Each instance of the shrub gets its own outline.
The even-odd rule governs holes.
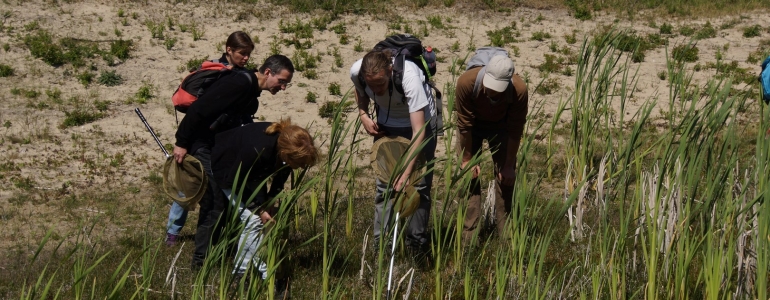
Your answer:
[[[11,66],[3,64],[0,64],[0,77],[6,77],[13,76],[14,74],[14,70]]]
[[[694,62],[698,60],[698,56],[699,50],[695,45],[680,45],[675,47],[672,51],[672,57],[675,61],[682,62]]]
[[[133,40],[125,40],[119,39],[119,40],[111,42],[110,49],[110,54],[111,54],[119,59],[124,60],[128,59],[130,57],[130,53],[133,47]]]
[[[190,72],[194,71],[199,67],[203,64],[202,63],[207,59],[205,58],[192,58],[185,63],[186,70],[190,71]]]
[[[115,70],[111,70],[113,71],[102,71],[98,79],[98,83],[107,86],[116,86],[122,84],[123,80],[121,75],[117,74]]]
[[[306,102],[311,103],[316,103],[317,97],[318,97],[316,93],[309,91],[308,91],[306,96],[305,98]]]
[[[537,89],[534,91],[540,95],[546,95],[553,94],[560,86],[557,78],[548,78],[535,88]]]
[[[310,69],[303,72],[304,77],[308,78],[309,79],[314,80],[318,78],[318,77],[317,73],[315,69]]]
[[[328,87],[328,92],[329,90],[330,95],[341,96],[341,87],[339,83],[333,82],[334,83],[330,83]]]
[[[694,39],[698,40],[712,38],[716,37],[716,33],[717,33],[716,29],[712,26],[710,22],[707,22],[704,26],[699,29],[695,34]]]
[[[552,37],[551,36],[549,33],[541,31],[537,31],[537,32],[532,33],[531,40],[542,41],[543,41]]]
[[[761,30],[762,29],[760,25],[753,25],[755,26],[745,27],[743,30],[743,37],[749,38],[756,37],[760,36]]]
[[[489,38],[492,45],[498,47],[503,47],[507,44],[516,42],[515,36],[518,36],[518,33],[515,33],[516,27],[515,23],[511,26],[507,26],[500,29],[493,30],[487,31],[487,35]]]
[[[78,81],[86,87],[88,87],[93,81],[95,74],[89,71],[84,71],[86,72],[81,73],[78,75],[77,76]]]
[[[144,83],[135,94],[136,101],[141,104],[145,104],[149,100],[153,98],[154,97],[153,90],[153,86],[148,83]]]
[[[27,46],[33,56],[41,59],[46,63],[53,66],[59,66],[64,64],[64,53],[60,46],[54,43],[52,35],[44,30],[39,30],[34,34],[25,36],[23,40],[25,45]]]
[[[65,118],[60,127],[63,128],[71,127],[75,126],[79,126],[96,121],[104,117],[104,114],[99,112],[93,112],[83,109],[78,109],[71,111],[65,111]]]
[[[167,38],[164,42],[164,46],[165,46],[167,50],[171,50],[175,45],[177,41],[177,39],[175,38]]]
[[[673,27],[671,24],[667,23],[663,23],[660,27],[659,29],[659,33],[662,34],[672,34],[673,32]]]
[[[334,110],[337,104],[339,103],[336,101],[327,101],[320,107],[319,108],[319,116],[322,118],[331,118],[334,114]]]

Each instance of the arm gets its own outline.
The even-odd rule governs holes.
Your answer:
[[[366,94],[364,85],[360,81],[358,77],[362,60],[359,60],[352,65],[350,72],[350,78],[354,85],[355,89],[354,89],[358,110],[358,114],[361,119],[362,125],[368,134],[375,137],[382,136],[384,133],[380,131],[376,123],[371,118],[368,113],[371,100],[367,94]]]
[[[358,89],[356,89],[355,92],[356,101],[358,106],[358,114],[361,119],[361,122],[366,132],[370,135],[376,137],[382,136],[384,133],[379,128],[376,123],[371,118],[368,113],[370,98],[364,93],[360,93]]]
[[[526,122],[526,118],[528,111],[528,93],[526,84],[518,75],[514,75],[512,79],[515,91],[514,102],[508,105],[507,118],[508,138],[507,145],[506,162],[502,167],[498,175],[498,179],[505,185],[509,186],[515,184],[515,175],[516,171],[517,155]]]
[[[406,167],[403,173],[398,177],[394,186],[397,191],[401,191],[404,186],[411,183],[409,180],[416,163],[420,148],[425,138],[425,123],[424,110],[428,109],[427,106],[422,109],[415,112],[410,113],[410,121],[412,129],[412,137],[411,144],[406,154],[408,158],[412,158],[407,163]]]
[[[472,105],[472,101],[475,96],[473,93],[473,84],[477,73],[471,72],[467,72],[458,79],[456,84],[455,99],[455,108],[457,115],[458,139],[458,143],[461,153],[461,167],[465,169],[475,153],[472,152],[472,131],[475,119],[474,111]],[[473,177],[477,178],[480,172],[480,166],[474,165],[472,171]],[[467,77],[470,77],[474,80],[469,83]]]

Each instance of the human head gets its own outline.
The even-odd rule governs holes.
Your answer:
[[[360,72],[362,73],[367,86],[377,95],[383,95],[387,90],[391,75],[392,75],[392,66],[391,53],[389,49],[384,50],[373,50],[366,54],[362,60]]]
[[[505,56],[499,55],[492,57],[486,67],[486,71],[483,80],[484,87],[498,93],[505,91],[511,82],[511,79],[514,72],[514,65],[511,59]]]
[[[276,54],[267,58],[263,64],[258,70],[260,77],[264,77],[264,80],[260,80],[260,89],[264,90],[268,90],[271,94],[275,95],[276,93],[289,87],[295,70],[293,65],[290,59],[284,55]]]
[[[255,46],[249,35],[242,31],[236,31],[229,35],[225,45],[227,58],[229,63],[239,67],[244,67],[247,63]]]
[[[293,169],[302,168],[307,168],[313,166],[317,162],[318,156],[318,151],[316,148],[312,137],[307,130],[291,123],[291,119],[288,118],[271,124],[265,131],[268,135],[278,134],[277,148],[279,157],[288,165]]]

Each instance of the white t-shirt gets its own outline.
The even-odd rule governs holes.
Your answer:
[[[411,127],[409,114],[421,110],[425,112],[426,124],[430,118],[436,115],[435,102],[429,86],[425,79],[424,75],[417,65],[410,61],[405,61],[404,72],[402,83],[405,96],[398,92],[394,86],[391,93],[386,92],[381,96],[375,95],[367,85],[364,91],[363,83],[359,82],[358,76],[362,63],[362,59],[358,59],[352,66],[350,70],[350,78],[359,94],[366,94],[369,98],[374,100],[379,109],[377,112],[377,123],[390,127]]]

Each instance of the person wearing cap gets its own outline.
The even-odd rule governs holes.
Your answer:
[[[483,141],[487,140],[492,153],[494,177],[496,181],[495,190],[495,215],[497,233],[503,236],[506,220],[512,208],[513,187],[515,183],[517,154],[524,128],[528,109],[528,93],[526,84],[520,76],[514,73],[514,64],[508,56],[498,55],[491,58],[485,68],[477,67],[466,71],[457,79],[455,107],[457,116],[458,139],[457,143],[462,160],[462,167],[467,168],[474,155],[479,155],[482,148]],[[471,182],[468,204],[463,229],[463,239],[466,243],[471,242],[476,233],[481,213],[481,188],[478,176],[482,170],[479,165],[470,166],[473,178]],[[485,72],[478,92],[474,95],[474,87],[477,77],[483,68]]]
[[[355,94],[362,125],[367,133],[374,137],[375,142],[383,136],[401,136],[413,142],[406,155],[414,158],[408,162],[405,170],[391,183],[376,179],[375,208],[373,230],[373,250],[379,251],[380,241],[393,219],[392,200],[383,198],[389,188],[401,192],[405,186],[413,185],[420,197],[419,206],[409,220],[406,230],[406,244],[412,252],[416,260],[422,260],[428,253],[429,237],[427,229],[431,200],[432,172],[429,172],[417,182],[410,182],[411,172],[416,171],[417,151],[421,153],[429,165],[433,159],[436,146],[435,130],[430,126],[429,121],[436,116],[436,106],[427,80],[416,64],[407,60],[404,65],[402,85],[403,94],[394,86],[393,75],[393,60],[390,50],[372,50],[361,59],[355,62],[350,70],[350,77],[355,87]],[[374,102],[375,111],[377,116],[375,121],[369,112],[370,102]]]

